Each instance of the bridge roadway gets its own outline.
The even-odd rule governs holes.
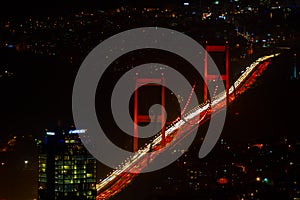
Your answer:
[[[165,137],[166,135],[166,145],[168,149],[176,146],[181,141],[188,136],[191,131],[213,117],[212,113],[216,113],[220,111],[235,100],[253,84],[258,76],[267,68],[270,63],[272,57],[278,56],[279,53],[261,57],[251,64],[234,83],[229,89],[228,96],[228,102],[227,99],[226,91],[222,91],[217,95],[211,101],[207,101],[195,107],[180,118],[179,118],[166,128]],[[113,171],[104,179],[97,184],[97,200],[106,200],[115,195],[125,188],[139,173],[144,168],[156,158],[165,148],[160,148],[162,138],[159,132],[152,141],[141,148],[132,157],[125,160],[120,168]],[[147,154],[150,150],[152,153],[150,159]]]

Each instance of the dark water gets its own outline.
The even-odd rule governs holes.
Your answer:
[[[291,73],[291,69],[294,63],[293,60],[293,55],[292,51],[287,53],[283,53],[282,56],[273,59],[271,64],[255,84],[253,88],[244,95],[238,101],[229,111],[232,112],[238,113],[238,115],[233,115],[233,117],[228,119],[228,132],[225,128],[225,135],[238,139],[248,139],[265,138],[265,139],[278,137],[286,135],[287,136],[299,135],[299,128],[298,123],[300,108],[299,104],[300,100],[300,85],[299,80],[290,80]]]
[[[50,58],[39,56],[35,56],[28,54],[13,52],[9,52],[6,57],[5,53],[1,54],[1,70],[5,68],[9,71],[13,73],[13,77],[2,78],[0,79],[1,101],[0,99],[1,121],[1,132],[8,134],[30,134],[40,135],[46,127],[56,125],[57,120],[62,119],[62,120],[71,119],[71,98],[73,81],[76,73],[76,69],[67,63],[57,59]],[[69,120],[64,122],[68,124]]]

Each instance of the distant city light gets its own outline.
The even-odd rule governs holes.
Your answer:
[[[189,3],[188,2],[184,2],[184,6],[189,6]]]
[[[228,179],[226,178],[220,178],[217,180],[218,184],[227,184],[228,183]]]
[[[205,19],[211,16],[213,14],[209,13],[203,13],[202,19],[204,20]]]
[[[25,160],[24,163],[27,164],[30,162],[27,160]]]
[[[55,135],[55,132],[46,132],[47,135]]]
[[[77,134],[86,133],[87,130],[85,129],[81,129],[77,130],[71,130],[70,129],[69,134]]]
[[[268,178],[264,178],[262,182],[265,183],[269,183],[269,182]]]

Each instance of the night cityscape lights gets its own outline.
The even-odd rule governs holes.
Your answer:
[[[298,1],[247,0],[205,1],[189,0],[145,1],[118,1],[117,5],[89,0],[84,3],[75,1],[73,6],[62,0],[60,12],[45,8],[45,12],[34,8],[33,3],[27,2],[28,6],[19,10],[3,6],[4,11],[0,13],[0,200],[122,200],[137,199],[142,200],[197,199],[230,200],[273,199],[300,200],[300,149],[299,118],[300,106],[299,29],[300,5]],[[192,38],[204,47],[226,46],[228,52],[208,52],[221,72],[222,77],[213,77],[208,61],[207,74],[212,76],[206,82],[213,85],[222,80],[229,91],[220,91],[216,85],[213,94],[203,94],[204,80],[194,71],[186,60],[169,52],[147,49],[131,52],[116,59],[100,79],[95,97],[95,109],[99,123],[111,141],[122,149],[135,152],[112,169],[93,157],[81,141],[91,129],[86,127],[75,127],[72,115],[72,89],[78,69],[89,52],[101,42],[120,32],[141,27],[163,27],[181,32]],[[166,124],[161,132],[153,133],[152,137],[135,139],[121,131],[115,122],[111,110],[111,93],[117,81],[127,72],[144,63],[161,63],[171,67],[182,73],[191,84],[192,91],[176,94],[164,87],[164,103],[167,114]],[[211,119],[226,107],[226,120],[221,136],[213,149],[206,157],[199,159],[198,155]],[[139,122],[144,126],[149,122],[148,110],[152,104],[160,104],[162,92],[150,87],[140,87],[138,97]],[[149,173],[138,173],[151,165],[167,144],[173,154],[180,152],[182,156],[165,168]],[[195,127],[199,127],[196,138],[188,150],[183,150],[181,144]],[[142,77],[148,74],[165,74],[166,68],[153,66],[146,69],[144,73],[136,72]],[[128,105],[129,113],[134,121],[134,94]],[[193,91],[200,104],[189,103]],[[184,104],[184,113],[179,113],[177,100]],[[160,128],[161,116],[156,116]],[[229,72],[226,80],[225,72]],[[154,153],[148,158],[149,152]]]

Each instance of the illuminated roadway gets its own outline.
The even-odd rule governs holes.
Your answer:
[[[228,101],[226,101],[227,98],[226,91],[223,91],[218,94],[209,101],[208,100],[194,108],[180,118],[179,118],[166,128],[165,134],[167,146],[175,146],[189,134],[194,129],[210,119],[212,113],[215,113],[223,109],[234,100],[242,93],[248,89],[256,79],[267,67],[270,63],[271,58],[279,55],[279,53],[260,57],[248,67],[234,83],[229,89],[228,96]],[[128,185],[139,173],[139,172],[155,159],[164,149],[164,148],[159,149],[162,138],[160,133],[158,133],[155,138],[143,147],[131,157],[125,160],[119,167],[119,168],[113,171],[105,178],[97,184],[97,200],[106,200],[118,193]],[[147,154],[150,150],[152,154],[150,158]]]

